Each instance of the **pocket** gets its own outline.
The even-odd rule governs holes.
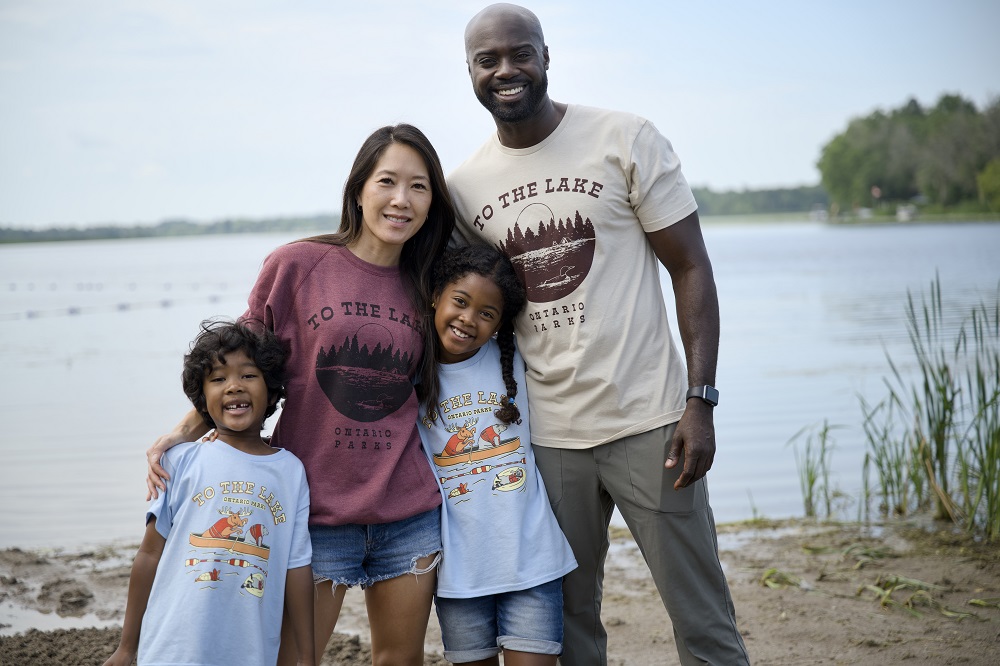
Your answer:
[[[673,487],[683,468],[683,455],[673,469],[665,469],[664,464],[674,430],[674,426],[665,426],[648,432],[626,438],[623,442],[627,468],[634,501],[638,506],[648,510],[666,513],[685,513],[700,510],[708,506],[705,485],[703,480],[677,491]]]
[[[543,482],[551,507],[554,511],[562,499],[562,481],[563,475],[561,455],[562,451],[556,448],[536,446],[532,445],[535,463]]]

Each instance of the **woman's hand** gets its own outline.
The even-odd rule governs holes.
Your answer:
[[[148,469],[147,470],[147,492],[146,501],[157,498],[160,491],[166,491],[166,481],[170,478],[167,472],[160,463],[163,453],[170,448],[187,440],[184,433],[178,430],[174,430],[170,433],[160,436],[155,442],[153,446],[146,451]]]
[[[147,501],[158,498],[159,491],[166,491],[165,481],[169,479],[169,475],[160,463],[163,453],[171,447],[184,442],[195,441],[210,430],[198,412],[192,409],[184,417],[175,427],[172,431],[159,437],[146,453],[147,459]]]

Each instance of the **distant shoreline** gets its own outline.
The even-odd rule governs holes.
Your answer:
[[[30,229],[0,228],[0,244],[125,239],[227,234],[291,232],[289,231],[314,232],[334,231],[339,227],[340,215],[323,214],[305,217],[270,218],[256,220],[230,219],[207,223],[201,223],[184,220],[169,220],[153,225],[141,225],[119,226],[109,224],[85,227],[55,227],[44,229]]]
[[[199,236],[204,235],[300,232],[304,235],[331,232],[339,227],[340,219],[339,215],[325,214],[307,217],[272,218],[256,220],[227,220],[205,223],[182,220],[166,221],[153,225],[132,225],[128,226],[104,225],[85,227],[55,227],[35,230],[0,227],[0,245],[6,244]],[[981,213],[935,213],[921,214],[905,222],[884,214],[866,217],[844,216],[826,219],[817,218],[814,211],[783,211],[721,214],[708,211],[699,213],[703,224],[734,224],[814,221],[834,225],[873,226],[936,223],[1000,223],[1000,216]]]

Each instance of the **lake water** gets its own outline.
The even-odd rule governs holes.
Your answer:
[[[0,251],[0,419],[4,436],[0,444],[0,547],[81,547],[109,541],[140,540],[145,506],[145,449],[189,408],[179,384],[181,359],[201,320],[214,315],[239,316],[265,254],[294,236],[269,234],[1,246]],[[722,312],[722,336],[718,376],[722,402],[715,412],[719,452],[709,478],[712,501],[718,521],[802,515],[802,504],[793,451],[786,442],[802,428],[824,422],[845,427],[834,432],[833,485],[854,498],[860,487],[864,445],[858,394],[875,403],[883,397],[887,350],[904,369],[911,368],[904,307],[907,289],[919,294],[940,274],[946,312],[955,321],[981,300],[993,301],[1000,281],[1000,223],[839,227],[807,222],[738,222],[706,219],[704,233],[715,268]]]

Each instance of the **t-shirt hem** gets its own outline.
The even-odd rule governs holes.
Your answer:
[[[532,434],[532,444],[549,448],[582,450],[592,448],[630,436],[647,432],[656,428],[676,422],[683,416],[684,409],[679,409],[631,426],[599,440],[568,440],[543,437]]]
[[[439,586],[436,595],[443,598],[475,598],[490,595],[526,590],[562,577],[577,568],[576,562],[572,562],[561,569],[551,573],[541,575],[529,581],[522,581],[494,586],[490,588],[469,590],[453,590],[443,589]]]

